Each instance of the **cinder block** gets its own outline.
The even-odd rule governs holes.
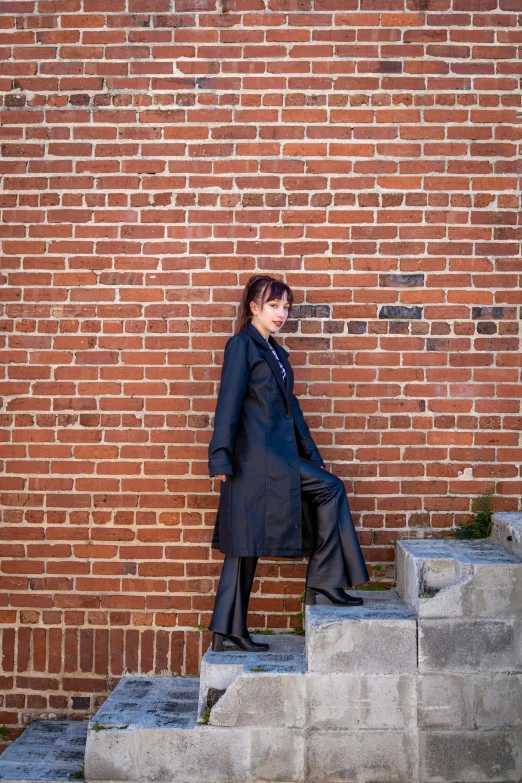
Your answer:
[[[211,652],[207,652],[201,661],[200,674],[200,683],[197,719],[200,721],[207,709],[207,697],[209,689],[213,688],[217,690],[226,690],[243,673],[246,659],[238,657],[235,661],[227,661],[223,664],[216,660]]]
[[[424,674],[419,677],[418,688],[418,723],[420,729],[445,729],[489,731],[522,725],[522,675],[510,673],[485,673],[453,674]]]
[[[425,674],[418,677],[418,729],[473,729],[473,674],[452,674],[445,672],[441,674]]]
[[[306,703],[308,714],[306,724],[308,728],[344,730],[361,729],[380,729],[401,730],[416,728],[416,675],[379,675],[321,674],[314,673],[307,676],[307,694]]]
[[[139,781],[139,730],[137,726],[124,729],[103,729],[95,732],[92,728],[88,731],[85,755],[85,776],[88,781]]]
[[[445,542],[441,541],[397,541],[396,548],[396,574],[397,592],[410,608],[419,616],[423,602],[422,596],[428,587],[439,591],[444,588],[455,585],[468,575],[457,572],[457,563],[445,547]],[[446,604],[444,616],[461,616],[461,609],[458,589],[452,601]],[[426,578],[429,574],[430,585],[426,585]]]
[[[490,540],[464,541],[423,541],[397,541],[397,588],[400,595],[420,618],[482,617],[486,618],[515,617],[519,611],[522,588],[522,561],[517,557]]]
[[[497,620],[473,619],[419,620],[419,672],[518,672],[522,671],[522,620]]]
[[[210,648],[204,655],[201,665],[198,713],[199,721],[207,708],[207,695],[210,687],[221,691],[228,689],[237,678],[244,674],[261,669],[265,673],[303,673],[306,668],[304,638],[288,634],[275,634],[270,636],[252,635],[257,642],[267,641],[270,646],[270,651],[261,653],[249,653],[232,649],[219,653],[213,652]],[[218,725],[234,725],[227,722]]]
[[[316,783],[411,783],[415,780],[416,760],[416,740],[412,733],[396,731],[315,731],[307,734],[306,751],[306,780]]]
[[[304,781],[305,745],[306,741],[304,733],[299,730],[271,729],[250,729],[250,765],[249,769],[251,780],[272,782],[276,783],[280,781],[286,783]]]
[[[498,544],[522,560],[522,513],[514,512],[495,512],[492,516],[492,526],[491,539]]]
[[[477,730],[488,731],[494,729],[522,726],[522,674],[502,674],[477,674],[473,676],[474,685],[473,714],[474,724]]]
[[[511,730],[483,732],[479,731],[419,732],[420,756],[420,779],[422,783],[519,783],[522,779],[522,766],[521,759],[522,735],[521,726]]]
[[[505,562],[501,564],[476,566],[473,579],[464,585],[462,591],[462,604],[464,616],[469,617],[499,619],[520,617],[522,602],[522,562],[516,564]],[[506,553],[509,558],[514,557]]]
[[[364,596],[365,605],[352,607],[326,606],[314,606],[306,608],[306,643],[308,667],[309,672],[388,674],[393,673],[413,673],[416,669],[416,624],[414,615],[393,589],[382,593],[359,592]]]
[[[209,721],[210,725],[231,727],[236,726],[303,727],[305,719],[305,675],[301,674],[254,673],[242,675],[232,683],[211,711]]]
[[[139,783],[223,783],[244,783],[247,776],[248,760],[248,730],[217,728],[209,726],[199,726],[190,730],[174,729],[142,729],[139,734]]]

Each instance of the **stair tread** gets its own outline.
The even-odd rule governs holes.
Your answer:
[[[253,669],[262,668],[264,672],[290,673],[304,671],[306,665],[305,654],[305,641],[303,637],[290,634],[276,634],[270,635],[252,634],[252,638],[258,642],[266,641],[270,646],[270,650],[265,652],[246,652],[235,649],[229,649],[222,652],[213,652],[210,648],[204,656],[205,663],[212,666],[235,666],[242,665],[244,672],[249,672]]]
[[[73,780],[76,773],[79,773],[83,765],[87,731],[87,721],[68,721],[34,720],[16,740],[9,745],[0,757],[0,780],[4,783],[12,781],[25,781],[25,783],[62,783]]]
[[[415,614],[399,596],[395,588],[384,591],[363,591],[351,590],[350,594],[359,595],[364,599],[364,605],[347,607],[322,604],[307,607],[306,624],[308,629],[312,630],[328,624],[370,620],[379,621],[415,620]]]
[[[128,676],[122,678],[115,689],[90,722],[90,728],[125,728],[129,727],[144,728],[191,728],[195,725],[197,714],[199,691],[199,678],[179,677],[158,677]]]
[[[489,539],[481,539],[468,541],[448,540],[433,540],[401,540],[397,544],[406,550],[412,557],[422,559],[431,560],[454,559],[460,562],[471,564],[482,565],[522,564],[520,559]]]

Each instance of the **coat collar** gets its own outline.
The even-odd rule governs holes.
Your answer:
[[[269,339],[270,343],[279,355],[286,371],[286,383],[282,377],[281,372],[276,359],[269,347],[268,342],[252,324],[248,322],[243,329],[253,340],[265,350],[264,356],[271,368],[275,376],[279,386],[284,396],[289,409],[291,412],[290,383],[290,377],[291,369],[287,360],[288,352],[271,337]]]
[[[252,338],[267,350],[268,350],[267,340],[263,337],[256,327],[253,326],[251,322],[247,322],[247,324],[243,327],[243,331],[247,332]],[[290,353],[287,351],[272,338],[274,337],[270,337],[269,340],[272,345],[286,356]]]

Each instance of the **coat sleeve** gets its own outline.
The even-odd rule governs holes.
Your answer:
[[[293,412],[295,429],[303,456],[311,462],[318,465],[323,468],[326,467],[321,457],[317,447],[313,439],[303,414],[297,397],[294,393],[292,396],[292,408]]]
[[[210,476],[222,474],[233,475],[233,459],[237,433],[244,399],[246,394],[249,378],[249,365],[247,353],[247,344],[243,337],[236,335],[226,343],[214,423],[214,428],[208,451],[208,466]]]

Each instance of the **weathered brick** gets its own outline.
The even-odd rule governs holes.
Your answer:
[[[24,709],[86,714],[107,694],[107,681],[126,671],[196,673],[210,633],[196,630],[209,622],[223,557],[209,546],[218,497],[206,467],[223,348],[232,331],[241,288],[254,271],[285,277],[295,292],[295,307],[280,339],[290,353],[303,410],[328,466],[345,481],[360,540],[375,580],[394,583],[393,543],[401,534],[447,533],[469,510],[472,498],[497,480],[503,510],[516,510],[520,493],[519,404],[520,232],[518,216],[520,69],[519,0],[370,0],[297,4],[274,0],[267,16],[257,8],[233,9],[241,25],[223,25],[213,0],[177,0],[174,13],[168,0],[118,2],[109,17],[101,1],[33,2],[2,3],[2,183],[0,234],[4,284],[1,394],[6,401],[1,418],[0,628],[6,724],[20,726]],[[269,560],[258,565],[250,622],[277,629],[295,627],[306,566]],[[471,466],[473,481],[462,483],[458,472]]]

